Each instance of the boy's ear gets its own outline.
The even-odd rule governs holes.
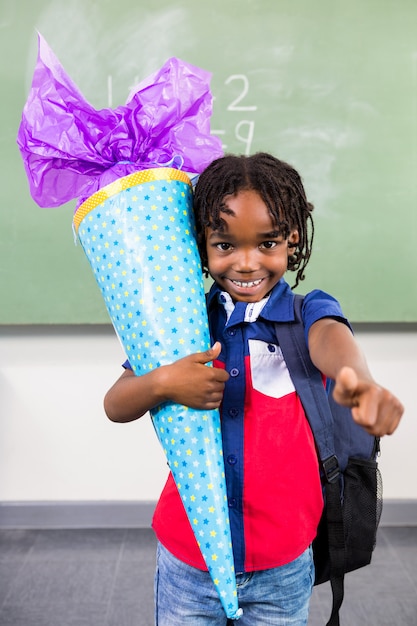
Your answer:
[[[299,243],[299,234],[297,229],[293,229],[290,233],[290,234],[288,238],[288,242],[290,250],[290,254],[293,248]]]

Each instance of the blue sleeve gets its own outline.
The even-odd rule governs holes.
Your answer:
[[[132,370],[132,368],[128,359],[122,364],[122,366],[125,370],[126,369]]]
[[[305,331],[306,342],[308,343],[308,332],[313,323],[323,318],[332,318],[337,320],[351,328],[347,319],[344,315],[341,307],[338,301],[330,295],[320,290],[314,290],[305,296],[302,310],[303,320]]]

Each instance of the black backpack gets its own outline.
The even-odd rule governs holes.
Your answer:
[[[275,324],[276,335],[293,382],[312,430],[318,452],[325,505],[317,536],[313,543],[313,549],[316,572],[315,585],[330,581],[333,595],[332,611],[327,626],[340,626],[339,612],[344,596],[344,574],[369,564],[376,542],[376,534],[382,510],[382,483],[376,460],[379,450],[379,439],[370,435],[360,426],[354,422],[349,408],[343,407],[335,402],[332,395],[334,381],[328,381],[327,389],[323,384],[322,375],[311,361],[306,344],[301,313],[303,297],[295,294],[294,307],[295,321]]]

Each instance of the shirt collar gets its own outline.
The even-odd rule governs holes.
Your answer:
[[[221,290],[218,295],[218,301],[223,305],[226,312],[227,320],[228,324],[230,320],[233,324],[244,322],[250,323],[256,321],[269,298],[269,296],[265,297],[261,301],[253,303],[241,302],[234,303],[229,293]]]
[[[252,321],[258,317],[273,322],[294,321],[294,296],[287,282],[282,278],[273,289],[268,297],[256,304],[258,306],[252,309],[251,320],[247,319],[249,312],[247,308],[239,314],[239,321]],[[213,283],[207,298],[207,304],[209,310],[217,304],[224,293],[226,300],[230,299],[230,302],[222,303],[225,308],[229,319],[234,308],[229,294],[225,294],[216,283]],[[233,322],[239,323],[237,319]]]

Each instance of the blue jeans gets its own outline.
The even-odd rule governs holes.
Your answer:
[[[225,626],[229,623],[238,626],[303,626],[307,625],[309,604],[314,581],[314,566],[311,547],[307,549],[302,555],[289,564],[268,570],[236,575],[237,582],[239,605],[243,610],[243,615],[238,621],[228,622],[209,573],[192,567],[178,560],[159,543],[157,554],[157,564],[155,578],[155,626]]]

